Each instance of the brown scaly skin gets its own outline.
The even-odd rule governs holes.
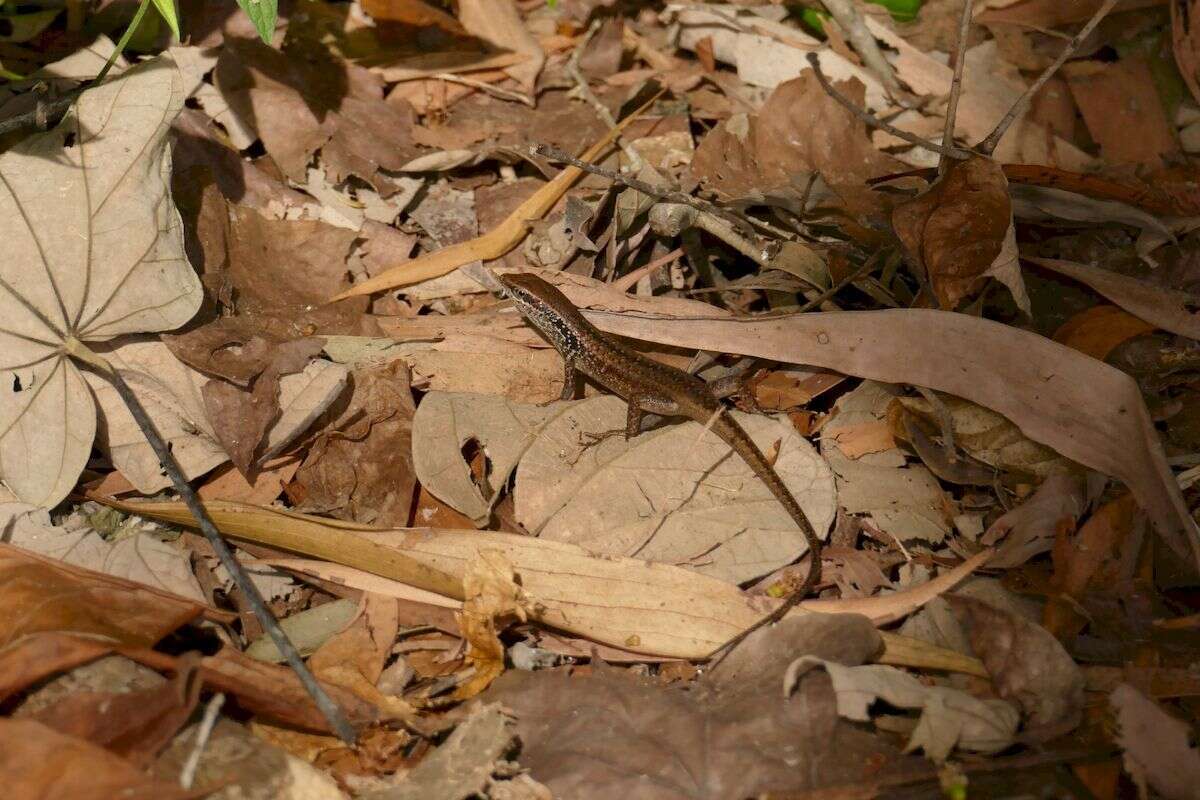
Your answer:
[[[644,413],[685,417],[711,428],[748,464],[795,521],[809,544],[812,564],[804,582],[780,607],[715,651],[727,651],[756,629],[779,620],[814,588],[820,577],[821,543],[805,513],[758,447],[713,394],[703,380],[683,371],[651,360],[605,335],[587,321],[575,306],[554,286],[531,273],[512,273],[498,276],[500,282],[523,316],[555,347],[564,360],[563,401],[574,397],[577,373],[581,373],[628,401],[626,439],[638,435]]]

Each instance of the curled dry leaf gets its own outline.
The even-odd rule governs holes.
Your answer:
[[[1154,331],[1155,326],[1113,305],[1103,304],[1089,308],[1070,318],[1055,331],[1052,338],[1058,342],[1102,361],[1117,347],[1125,342]]]
[[[999,164],[984,157],[973,157],[967,160],[952,162],[944,176],[917,198],[896,208],[892,217],[894,229],[911,257],[926,270],[934,292],[942,309],[954,310],[962,300],[978,292],[992,267],[1003,255],[1006,242],[1013,240],[1010,249],[1015,257],[1015,239],[1011,231],[1012,211],[1006,178]],[[1013,292],[1019,299],[1025,291],[1021,289]]]
[[[976,655],[985,663],[1000,696],[1017,704],[1027,718],[1027,735],[1042,740],[1056,737],[1073,729],[1080,722],[1084,700],[1084,679],[1082,671],[1054,636],[1037,624],[974,598],[947,594],[946,599],[963,624]]]
[[[183,101],[179,74],[171,59],[163,57],[146,63],[84,94],[54,130],[27,138],[0,156],[0,234],[7,251],[0,272],[1,341],[0,475],[22,500],[49,507],[62,500],[74,484],[89,455],[96,429],[95,404],[81,374],[65,353],[76,342],[97,342],[124,334],[172,329],[186,322],[199,307],[202,297],[200,283],[184,256],[181,221],[168,193],[170,165],[165,136]]]
[[[386,710],[397,719],[415,716],[415,710],[400,698],[383,694],[376,686],[385,665],[389,658],[399,630],[398,606],[395,599],[364,592],[360,606],[361,612],[351,624],[328,640],[309,658],[309,665],[315,675],[324,682],[340,686],[372,705]]]
[[[595,553],[632,556],[650,561],[686,565],[702,573],[733,583],[741,583],[788,564],[808,550],[806,540],[794,521],[750,468],[715,434],[697,423],[667,424],[626,441],[622,435],[604,435],[624,428],[627,404],[616,396],[605,396],[557,406],[523,456],[514,489],[517,521],[541,538],[580,545]],[[837,508],[833,477],[826,463],[788,422],[731,412],[764,453],[779,450],[774,466],[821,537],[828,530]]]
[[[455,689],[454,697],[466,700],[480,693],[497,677],[503,673],[505,665],[505,648],[498,635],[505,623],[526,621],[528,599],[518,582],[512,566],[500,552],[481,549],[464,572],[463,585],[465,597],[459,621],[462,633],[469,646],[465,661],[474,668],[474,674]]]

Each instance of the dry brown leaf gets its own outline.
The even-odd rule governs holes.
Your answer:
[[[327,683],[340,686],[372,705],[383,709],[396,718],[415,716],[415,711],[409,704],[397,697],[383,694],[375,686],[391,653],[399,630],[398,610],[396,599],[368,593],[362,595],[361,611],[350,625],[327,641],[309,658],[309,665],[315,676]]]
[[[180,788],[178,783],[151,778],[130,762],[101,747],[78,738],[58,733],[47,726],[32,720],[0,719],[0,771],[7,796],[13,800],[107,800],[118,797],[134,800],[173,800],[204,797],[211,789],[187,790]]]
[[[1136,382],[1124,373],[1035,334],[967,315],[919,309],[808,314],[762,321],[718,320],[699,310],[692,319],[663,319],[664,309],[651,301],[641,301],[641,307],[660,316],[651,319],[594,310],[586,313],[591,322],[611,333],[684,347],[736,353],[792,363],[807,364],[891,383],[912,383],[962,397],[999,412],[1018,425],[1027,436],[1057,450],[1061,455],[1127,482],[1172,550],[1200,567],[1200,536],[1183,500]],[[912,352],[923,352],[923,359],[911,359]]]
[[[807,542],[793,520],[749,467],[716,435],[697,423],[667,424],[626,441],[622,436],[609,436],[594,444],[590,439],[624,427],[627,403],[611,395],[550,407],[551,413],[522,456],[514,491],[516,519],[540,538],[581,545],[593,553],[632,556],[654,562],[684,565],[731,583],[742,583],[790,563],[807,551]],[[789,422],[731,412],[764,452],[779,451],[773,466],[807,514],[819,537],[823,537],[833,519],[837,503],[832,472]]]
[[[1200,783],[1200,753],[1194,745],[1190,725],[1166,712],[1158,705],[1128,684],[1121,684],[1110,694],[1109,703],[1116,715],[1120,730],[1118,742],[1124,751],[1124,766],[1143,793],[1149,786],[1168,800],[1192,800]]]
[[[1159,97],[1154,78],[1146,59],[1125,58],[1113,63],[1089,62],[1070,63],[1064,67],[1063,72],[1092,138],[1100,145],[1102,156],[1107,164],[1138,164],[1154,167],[1162,166],[1164,160],[1179,153],[1175,132]]]
[[[481,526],[486,524],[513,471],[546,422],[558,412],[548,406],[512,403],[494,395],[438,392],[430,392],[423,399],[413,419],[413,459],[416,475],[423,488]],[[486,468],[478,475],[468,457],[478,453],[486,457]]]
[[[383,366],[359,368],[352,375],[353,393],[336,410],[336,415],[318,436],[288,490],[300,510],[330,512],[335,517],[384,527],[408,524],[417,474],[413,464],[412,431],[414,409],[409,374],[403,362],[397,360]]]
[[[757,796],[764,792],[812,789],[860,779],[863,761],[870,758],[878,776],[891,768],[896,754],[888,745],[838,720],[826,680],[806,681],[801,691],[785,700],[779,696],[779,678],[786,663],[783,652],[811,652],[857,665],[879,647],[877,634],[855,617],[820,615],[770,628],[774,647],[757,651],[750,667],[731,671],[738,649],[713,677],[728,672],[741,678],[717,692],[688,691],[635,677],[627,671],[595,665],[589,674],[571,674],[566,671],[508,671],[483,697],[515,711],[523,763],[558,796],[588,800],[618,796],[632,800],[691,800]]]
[[[532,97],[537,79],[546,61],[546,57],[537,40],[528,30],[512,0],[460,0],[458,7],[458,17],[464,29],[503,50],[520,53],[527,56],[527,60],[505,68],[505,72],[518,82],[527,95]]]
[[[1127,341],[1154,331],[1155,326],[1113,305],[1102,304],[1087,309],[1070,318],[1055,331],[1052,337],[1057,342],[1102,361],[1117,347]]]
[[[690,168],[693,175],[726,196],[736,198],[759,194],[799,197],[805,185],[798,177],[811,172],[819,173],[850,209],[873,210],[884,200],[864,187],[869,178],[898,171],[898,163],[875,149],[865,131],[865,125],[823,91],[811,73],[779,85],[755,117],[736,116],[718,126],[706,136],[697,149]],[[862,97],[862,86],[856,82],[848,90],[849,97]]]
[[[238,234],[231,239],[229,250],[229,281],[234,290],[237,314],[253,317],[258,326],[285,340],[312,334],[378,335],[378,329],[367,312],[367,300],[355,300],[335,306],[322,305],[328,296],[348,285],[347,261],[358,232],[313,220],[271,220],[252,208],[234,206],[231,210],[232,227]]]
[[[1069,732],[1080,722],[1084,703],[1084,679],[1081,670],[1052,634],[1039,625],[971,597],[947,595],[946,599],[961,621],[970,639],[972,648],[988,669],[1000,697],[1011,700],[1019,706],[1027,719],[1025,735],[1043,741]]]
[[[951,531],[946,494],[935,477],[924,465],[907,463],[907,457],[896,447],[860,453],[852,459],[841,451],[841,432],[884,426],[887,409],[894,399],[895,390],[873,381],[866,381],[840,397],[835,404],[836,413],[821,429],[821,451],[837,478],[838,504],[848,514],[868,514],[876,525],[900,538],[940,542]]]
[[[1050,594],[1044,609],[1043,624],[1059,640],[1068,641],[1082,630],[1088,621],[1079,611],[1082,599],[1090,586],[1103,585],[1101,591],[1110,595],[1123,595],[1128,588],[1129,574],[1121,575],[1121,561],[1130,562],[1129,553],[1122,559],[1123,544],[1135,531],[1139,518],[1136,502],[1130,494],[1125,495],[1100,507],[1077,532],[1063,527],[1053,549],[1054,574],[1051,583],[1054,593]]]
[[[258,505],[270,505],[283,491],[285,485],[291,481],[300,463],[299,456],[285,455],[264,462],[256,472],[252,482],[248,481],[242,473],[231,466],[218,470],[195,490],[202,500],[223,500],[241,502]]]
[[[895,231],[911,257],[925,270],[942,309],[954,310],[962,300],[977,293],[986,279],[985,275],[1000,256],[1012,222],[1012,210],[1005,176],[999,165],[990,159],[974,157],[968,160],[952,163],[943,177],[917,198],[896,208],[891,216]]]

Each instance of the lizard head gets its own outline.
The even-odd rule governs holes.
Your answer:
[[[534,326],[541,331],[560,352],[572,349],[573,338],[569,325],[586,325],[578,311],[556,287],[532,273],[508,273],[498,276],[499,281],[522,315]]]

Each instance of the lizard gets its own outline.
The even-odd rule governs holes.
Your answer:
[[[558,352],[564,362],[564,384],[560,400],[574,398],[580,373],[628,401],[628,411],[625,435],[627,440],[639,434],[644,414],[650,413],[668,417],[685,417],[711,428],[731,449],[739,455],[766,486],[799,527],[808,544],[812,562],[804,582],[778,608],[718,648],[713,654],[727,653],[753,631],[782,619],[819,582],[821,566],[821,543],[809,519],[763,453],[702,379],[679,369],[652,360],[603,333],[593,326],[558,288],[533,273],[498,274],[498,280],[526,321],[541,333]]]

